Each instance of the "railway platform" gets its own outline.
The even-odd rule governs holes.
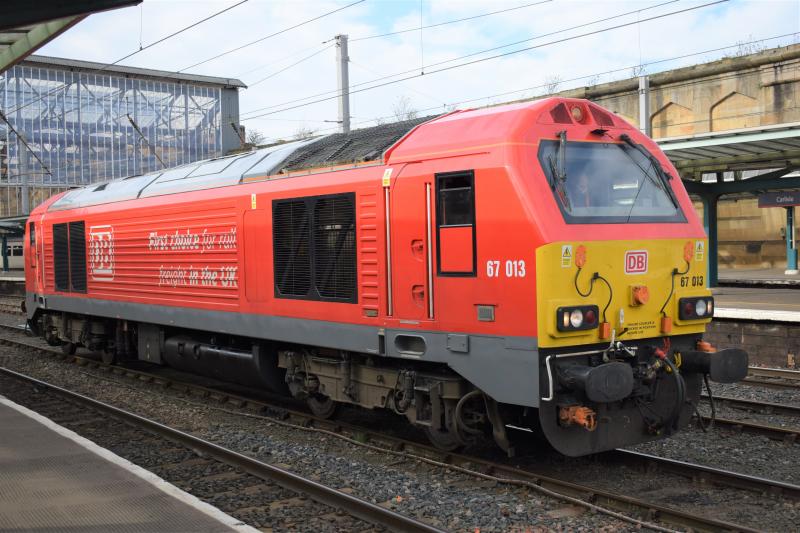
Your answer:
[[[785,287],[800,288],[800,275],[796,274],[786,274],[784,269],[772,268],[756,268],[752,269],[723,269],[718,272],[718,283],[721,286],[736,287]]]
[[[90,532],[107,531],[130,532],[232,532],[255,531],[249,527],[148,472],[41,416],[0,396],[0,531],[53,531]]]
[[[766,322],[777,322],[800,323],[800,292],[795,288],[791,288],[775,286],[769,288],[759,287],[730,287],[724,286],[711,289],[716,303],[715,318],[761,321]]]

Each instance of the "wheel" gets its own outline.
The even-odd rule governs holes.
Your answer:
[[[102,362],[108,365],[113,365],[117,364],[118,360],[117,361],[116,351],[107,348],[100,351],[101,358]]]
[[[62,346],[62,341],[58,337],[53,334],[52,330],[48,330],[44,335],[44,339],[48,345],[53,346]]]
[[[327,419],[333,416],[337,408],[338,404],[328,396],[312,395],[307,400],[308,405],[314,415],[320,418]]]
[[[74,355],[76,352],[77,348],[77,344],[70,342],[64,342],[61,346],[62,353],[65,355]]]
[[[437,449],[448,452],[453,452],[458,450],[463,447],[463,444],[453,432],[433,429],[429,427],[425,427],[425,432],[429,440]]]

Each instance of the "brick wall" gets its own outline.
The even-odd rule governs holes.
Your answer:
[[[800,324],[788,323],[767,323],[751,321],[727,320],[718,318],[713,320],[704,336],[706,340],[719,349],[730,348],[741,348],[747,351],[750,357],[750,365],[756,365],[789,368],[795,368],[800,362],[795,360],[800,356]]]

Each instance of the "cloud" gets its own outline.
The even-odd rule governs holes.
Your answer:
[[[394,103],[406,96],[415,108],[431,113],[444,111],[447,104],[483,97],[466,108],[543,93],[542,84],[557,78],[562,80],[622,68],[621,72],[595,80],[600,82],[629,77],[631,65],[662,59],[766,37],[800,31],[800,4],[793,1],[743,1],[720,4],[589,36],[577,37],[587,32],[707,3],[693,0],[658,6],[662,1],[553,1],[504,13],[422,31],[422,52],[419,32],[409,32],[378,39],[355,40],[360,37],[418,27],[420,2],[370,0],[190,70],[194,73],[226,77],[240,77],[245,83],[254,82],[324,47],[338,33],[350,35],[350,83],[354,85],[406,70],[418,74],[424,62],[425,76],[351,95],[351,109],[354,125],[371,125],[375,117],[391,116]],[[345,0],[267,2],[252,0],[128,60],[123,64],[165,70],[182,69],[220,53],[349,3]],[[210,1],[146,1],[140,6],[93,15],[40,50],[42,54],[105,62],[113,61],[139,48],[140,40],[145,45],[234,3]],[[301,97],[336,90],[335,49],[330,48],[296,66],[240,93],[240,107],[243,112],[287,102]],[[337,101],[329,100],[244,122],[270,138],[288,137],[301,128],[335,130]],[[526,4],[532,1],[496,2],[424,0],[422,24],[431,24]],[[637,9],[639,12],[584,28],[564,32],[470,58],[475,59],[570,37],[574,39],[438,73],[432,71],[458,62],[431,67],[436,63]],[[724,51],[650,67],[649,72],[720,58]],[[492,98],[495,94],[524,89],[518,93]],[[767,43],[773,47],[791,41],[786,39]]]

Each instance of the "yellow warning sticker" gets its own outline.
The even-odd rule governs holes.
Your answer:
[[[252,193],[254,194],[251,194],[251,209],[256,209],[257,205],[256,194]]]
[[[573,251],[572,245],[568,244],[569,245],[562,245],[561,260],[561,266],[564,268],[568,268],[572,265]]]
[[[389,187],[391,182],[391,177],[393,169],[391,168],[387,168],[384,172],[382,180],[382,186],[385,187]]]
[[[703,261],[704,257],[704,241],[695,241],[695,248],[694,259],[698,262]]]

